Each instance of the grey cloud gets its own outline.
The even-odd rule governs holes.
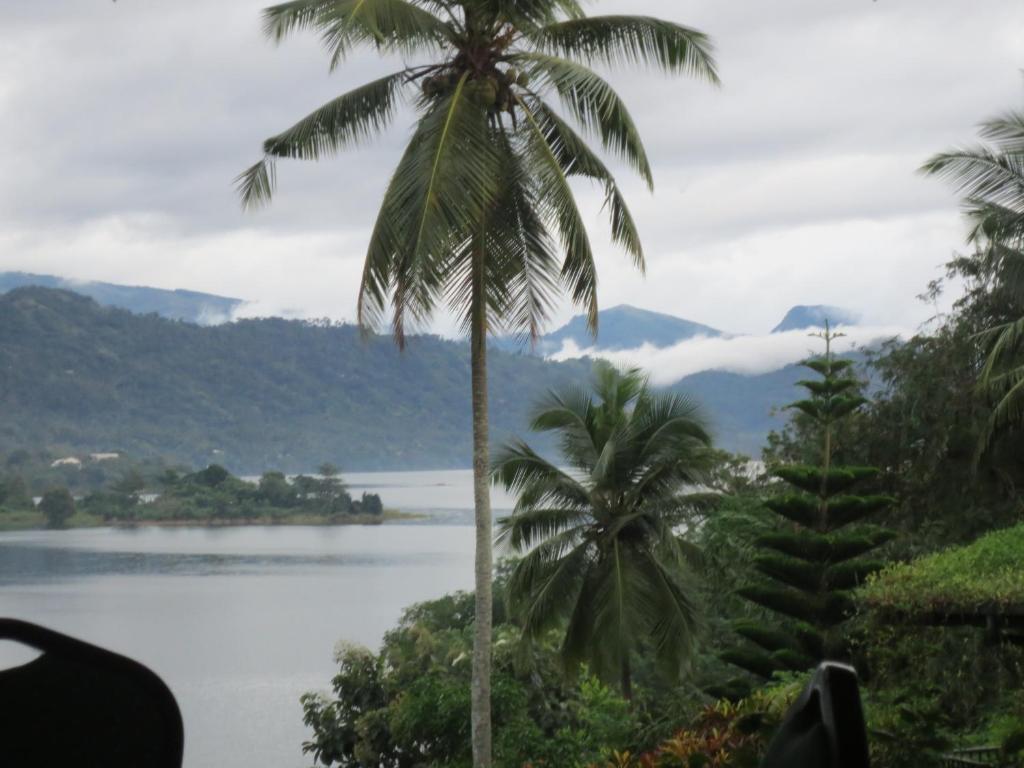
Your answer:
[[[596,228],[604,303],[630,302],[739,330],[769,326],[792,303],[830,302],[855,307],[882,322],[915,323],[931,311],[912,299],[962,239],[955,198],[941,184],[913,172],[930,153],[970,137],[977,120],[1019,102],[1024,6],[1014,0],[993,0],[968,7],[960,0],[843,1],[606,0],[591,6],[596,13],[624,11],[666,16],[707,31],[716,42],[724,86],[624,72],[613,75],[646,138],[659,185],[653,198],[618,165],[649,254],[650,278],[642,282],[608,246],[605,228]],[[259,14],[265,0],[10,1],[0,5],[0,105],[11,118],[0,123],[0,140],[9,148],[0,182],[0,268],[46,268],[78,276],[200,288],[254,299],[254,306],[350,317],[366,233],[408,130],[402,118],[382,141],[319,164],[281,163],[279,196],[270,210],[243,215],[231,190],[231,178],[258,158],[261,141],[332,96],[395,65],[358,55],[331,77],[316,39],[302,36],[276,48],[260,35]],[[597,224],[598,194],[583,191],[588,218]]]

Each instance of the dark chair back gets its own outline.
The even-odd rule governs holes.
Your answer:
[[[866,728],[855,671],[847,666],[826,661],[819,666],[799,698],[788,711],[781,727],[772,740],[760,768],[870,768]]]
[[[133,660],[38,626],[11,619],[0,619],[0,640],[13,640],[43,652],[41,656],[22,666],[0,671],[0,765],[16,768],[58,765],[115,768],[181,768],[183,751],[183,726],[177,703],[167,686],[152,671]]]

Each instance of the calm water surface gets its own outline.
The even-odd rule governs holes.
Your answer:
[[[0,615],[33,621],[136,658],[158,672],[177,695],[186,725],[186,765],[190,768],[300,768],[313,762],[300,753],[306,734],[298,701],[301,692],[327,688],[334,670],[333,647],[342,639],[375,647],[406,605],[472,585],[473,540],[469,472],[347,474],[352,491],[379,492],[387,506],[422,513],[427,517],[417,524],[368,527],[275,527],[54,531],[0,534]],[[24,660],[8,645],[0,644],[0,666]],[[495,508],[508,508],[508,499],[495,493]]]

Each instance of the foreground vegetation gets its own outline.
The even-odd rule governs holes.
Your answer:
[[[787,428],[769,438],[764,471],[753,470],[743,458],[713,452],[703,472],[704,498],[669,494],[658,506],[684,524],[675,530],[689,556],[676,563],[674,579],[686,586],[695,618],[685,665],[660,664],[658,634],[650,631],[631,634],[630,700],[615,675],[600,674],[616,643],[583,635],[579,653],[565,631],[576,618],[564,611],[537,612],[534,606],[585,605],[590,616],[608,615],[614,590],[588,587],[582,577],[614,546],[599,542],[617,527],[610,516],[591,533],[585,524],[600,500],[629,496],[628,482],[617,492],[590,483],[615,468],[634,481],[647,469],[629,471],[627,434],[613,438],[618,411],[613,387],[573,393],[537,412],[537,425],[560,433],[567,458],[591,449],[601,460],[582,464],[566,479],[523,444],[513,445],[496,463],[497,478],[522,494],[519,524],[551,558],[513,560],[500,567],[495,612],[495,764],[504,768],[547,765],[610,768],[666,766],[756,766],[778,721],[819,657],[846,659],[860,672],[873,764],[879,768],[927,768],[958,748],[988,746],[1001,764],[1016,765],[1024,756],[1024,646],[1020,627],[1024,466],[1024,429],[1010,424],[986,436],[997,401],[976,386],[985,355],[977,334],[1021,310],[991,287],[998,278],[984,257],[958,257],[948,268],[967,288],[953,311],[926,334],[876,350],[859,371],[843,360],[812,359],[808,398],[792,410]],[[470,765],[467,655],[474,608],[468,595],[455,595],[410,609],[379,651],[343,649],[332,692],[303,697],[306,722],[313,730],[306,749],[324,765],[463,768]],[[587,537],[587,564],[559,573],[574,550],[560,532]],[[651,603],[643,590],[622,593],[635,617]],[[769,664],[734,664],[757,656],[766,653]],[[512,537],[516,516],[505,524]]]

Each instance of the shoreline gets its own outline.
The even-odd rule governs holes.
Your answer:
[[[14,512],[0,515],[0,533],[9,532],[43,530],[73,530],[95,528],[127,529],[148,528],[215,528],[252,527],[315,527],[376,526],[391,522],[424,520],[430,516],[420,513],[410,513],[386,509],[382,515],[351,515],[330,519],[325,517],[297,515],[288,518],[262,517],[216,519],[146,519],[127,521],[108,520],[84,514],[76,514],[62,528],[49,528],[39,513]]]

